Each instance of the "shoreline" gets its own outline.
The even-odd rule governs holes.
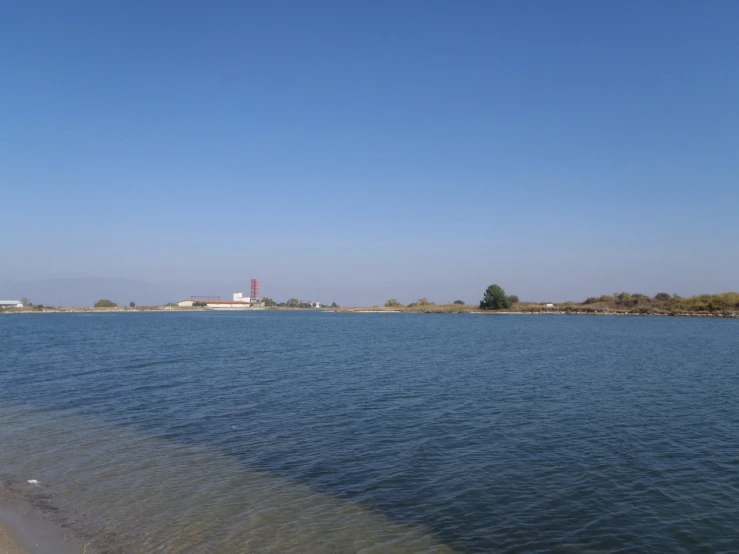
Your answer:
[[[622,311],[596,311],[574,310],[519,311],[466,309],[450,310],[439,307],[439,309],[409,310],[388,310],[381,308],[374,309],[370,308],[341,308],[333,311],[340,313],[393,313],[416,314],[442,314],[465,315],[518,315],[551,316],[555,315],[576,316],[614,316],[637,317],[685,317],[739,319],[739,312],[653,312],[649,313]]]
[[[31,554],[30,551],[23,547],[17,539],[12,528],[0,520],[0,552],[4,554]]]
[[[12,309],[0,310],[0,315],[40,314],[47,313],[170,313],[217,312],[254,312],[287,311],[326,312],[337,311],[331,308],[276,308],[272,307],[255,309],[219,310],[198,307],[194,308],[188,307],[161,307],[107,308],[77,307],[46,307],[40,310],[28,309]]]
[[[10,490],[0,484],[0,553],[5,554],[81,554],[87,551],[77,539],[69,535],[62,525],[49,520],[22,497],[19,492]]]
[[[293,308],[289,309],[275,309],[257,310],[261,312],[270,311],[308,311],[334,313],[384,313],[407,314],[444,314],[467,315],[524,315],[547,316],[559,315],[574,316],[616,316],[639,317],[685,317],[731,319],[739,319],[739,312],[707,312],[703,311],[689,312],[682,311],[676,312],[645,312],[606,310],[596,310],[592,311],[580,309],[562,310],[552,309],[546,310],[528,311],[465,309],[447,309],[442,305],[437,307],[428,307],[424,309],[394,309],[358,307],[354,308],[310,309]],[[125,313],[179,313],[210,312],[214,311],[201,308],[146,309],[129,308],[123,309],[101,308],[58,308],[39,310],[6,310],[0,311],[0,315],[43,314],[60,313],[72,314]]]

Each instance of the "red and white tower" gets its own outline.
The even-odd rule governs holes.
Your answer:
[[[254,303],[258,302],[260,298],[260,284],[259,279],[251,279],[250,302]]]

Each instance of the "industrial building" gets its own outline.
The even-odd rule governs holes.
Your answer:
[[[190,300],[185,300],[178,302],[178,306],[183,307],[193,307],[197,301],[200,305],[204,305],[205,309],[212,310],[235,310],[258,309],[265,307],[259,299],[259,292],[260,284],[258,279],[251,279],[251,292],[250,296],[244,296],[242,292],[234,292],[231,300],[222,300],[220,297],[212,298],[193,296]]]
[[[0,300],[0,308],[21,308],[23,307],[23,303],[21,301],[17,300]]]

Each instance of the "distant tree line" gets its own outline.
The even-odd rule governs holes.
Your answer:
[[[514,295],[508,296],[500,286],[496,285],[490,285],[486,290],[482,299],[479,304],[480,309],[493,310],[506,309],[519,302],[519,297]],[[386,301],[384,306],[388,308],[426,308],[438,305],[425,297],[405,305],[395,298],[391,298]],[[450,308],[445,311],[459,311],[452,309],[452,306],[467,306],[466,302],[458,299],[448,304],[441,304]]]
[[[313,303],[301,300],[297,298],[291,298],[284,302],[278,302],[273,299],[268,297],[262,298],[262,303],[267,307],[296,308],[313,308]],[[339,307],[337,303],[333,302],[330,307],[336,308]],[[327,304],[321,302],[320,305],[323,306]]]
[[[564,302],[555,304],[544,302],[522,302],[516,294],[508,295],[500,285],[492,284],[486,288],[478,305],[472,306],[461,300],[455,300],[447,304],[438,304],[424,297],[405,305],[393,296],[384,303],[384,308],[413,312],[438,313],[458,313],[477,309],[486,310],[509,310],[513,308],[524,312],[556,309],[563,312],[594,313],[613,311],[635,313],[723,312],[739,312],[739,293],[728,293],[712,295],[701,295],[683,299],[680,295],[661,292],[651,297],[645,294],[622,292],[588,298],[581,302]],[[307,305],[294,298],[277,306],[302,307]]]
[[[384,305],[385,307],[394,308],[400,308],[407,307],[411,308],[416,307],[431,306],[435,306],[438,304],[425,297],[417,300],[406,305],[403,304],[396,299],[392,298],[386,301]],[[455,300],[449,304],[465,306],[467,304],[462,300]]]
[[[708,312],[731,311],[739,309],[739,293],[730,292],[721,294],[699,295],[688,298],[684,298],[676,294],[671,294],[663,292],[658,293],[652,297],[639,293],[620,292],[612,295],[603,295],[599,297],[589,297],[582,304],[624,309],[641,309],[691,312],[699,311]]]

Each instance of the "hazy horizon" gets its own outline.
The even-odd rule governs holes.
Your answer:
[[[739,220],[733,214],[739,202],[739,78],[737,74],[739,4],[734,2],[564,3],[498,3],[471,1],[463,4],[432,3],[369,4],[326,2],[258,6],[224,1],[219,6],[75,2],[7,5],[0,26],[0,42],[10,54],[0,59],[7,85],[0,90],[3,115],[0,130],[0,298],[22,295],[42,303],[67,305],[103,294],[121,302],[174,301],[191,296],[248,291],[250,277],[261,278],[263,295],[282,301],[290,297],[351,305],[382,304],[388,299],[477,302],[491,282],[526,300],[559,302],[621,291],[689,295],[739,290]]]

